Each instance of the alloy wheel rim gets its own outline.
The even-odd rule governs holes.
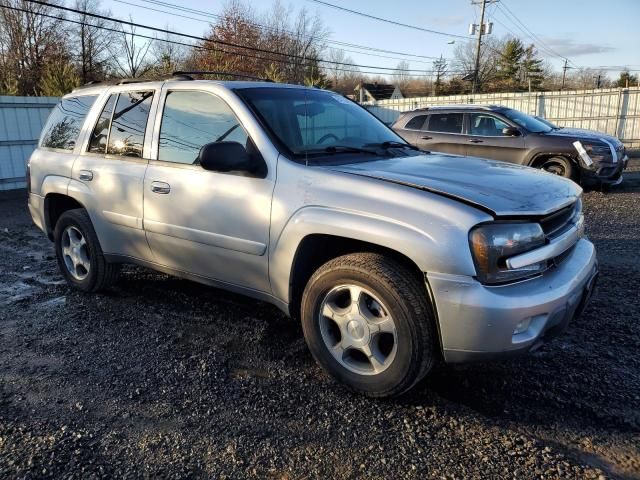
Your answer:
[[[363,375],[376,375],[382,373],[393,363],[397,350],[397,330],[393,319],[385,305],[368,289],[354,284],[345,284],[333,288],[325,295],[318,312],[320,330],[322,339],[326,347],[336,361],[351,372]]]
[[[63,231],[62,238],[62,254],[65,265],[70,275],[76,280],[81,281],[87,277],[90,271],[90,260],[89,253],[86,241],[82,233],[76,226],[69,226]]]
[[[556,162],[548,162],[544,164],[543,168],[548,172],[557,175],[561,176],[565,176],[565,171],[564,166]]]

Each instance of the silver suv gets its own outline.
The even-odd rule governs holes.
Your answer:
[[[270,302],[302,322],[305,338],[316,361],[332,375],[359,393],[378,397],[399,395],[414,386],[438,360],[454,363],[532,351],[567,325],[586,305],[598,270],[594,247],[583,235],[581,189],[571,181],[527,167],[494,161],[419,152],[356,103],[332,92],[298,86],[251,82],[176,80],[87,86],[65,96],[50,116],[29,166],[29,208],[35,224],[53,240],[60,269],[70,285],[89,293],[106,288],[116,281],[120,263],[133,263]]]

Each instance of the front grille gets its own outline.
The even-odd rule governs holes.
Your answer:
[[[551,240],[561,234],[570,227],[574,223],[574,219],[579,213],[581,209],[581,200],[580,200],[551,214],[541,219],[540,224],[547,239]]]

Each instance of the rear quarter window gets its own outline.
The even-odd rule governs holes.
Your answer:
[[[89,95],[66,98],[62,99],[60,103],[52,110],[42,132],[40,146],[42,147],[59,149],[71,151],[75,147],[81,128],[88,113],[96,99],[98,95]]]
[[[404,128],[407,129],[411,129],[418,130],[422,129],[424,125],[427,118],[427,115],[419,115],[412,118],[412,119],[408,121]]]

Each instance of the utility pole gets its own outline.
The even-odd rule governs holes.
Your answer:
[[[475,68],[473,74],[472,95],[477,92],[479,81],[479,75],[480,57],[481,49],[482,35],[490,33],[490,26],[485,26],[484,22],[486,5],[496,2],[500,0],[481,0],[481,2],[476,2],[472,1],[473,5],[481,4],[481,13],[480,22],[478,26],[478,36],[476,48]],[[473,25],[474,29],[475,25]]]
[[[563,72],[562,79],[562,83],[561,90],[563,90],[565,86],[566,70],[567,72],[568,66],[568,59],[565,58],[564,61]]]

